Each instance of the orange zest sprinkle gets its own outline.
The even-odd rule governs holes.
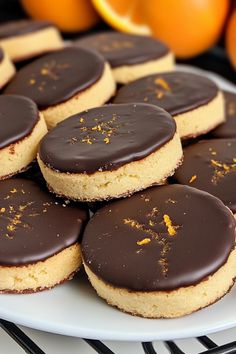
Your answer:
[[[163,217],[164,222],[167,228],[167,230],[170,236],[174,236],[176,233],[176,231],[172,224],[172,222],[170,218],[166,213]]]
[[[139,241],[137,241],[137,245],[141,246],[144,245],[145,245],[151,242],[151,239],[149,238],[145,238]]]
[[[164,89],[168,91],[169,91],[171,90],[169,85],[165,80],[161,78],[157,78],[155,81],[155,84],[159,85]]]
[[[190,178],[189,183],[190,183],[194,182],[197,178],[197,175],[194,175]]]

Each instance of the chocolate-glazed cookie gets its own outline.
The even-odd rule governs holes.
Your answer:
[[[27,19],[25,20],[13,21],[4,23],[0,25],[0,44],[8,54],[11,59],[15,62],[17,62],[31,58],[63,47],[63,42],[60,34],[58,30],[52,22],[46,21],[38,21]]]
[[[236,193],[234,192],[234,188],[236,181],[236,140],[232,139],[214,139],[210,140],[201,141],[184,149],[184,160],[182,166],[179,167],[174,176],[174,178],[178,183],[191,185],[194,187],[208,192],[222,200],[235,214],[236,212]]]
[[[91,35],[78,39],[80,40],[75,41],[73,45],[86,48],[90,48],[102,54],[110,64],[113,70],[113,74],[117,82],[123,84],[144,76],[163,71],[173,70],[174,64],[173,56],[169,49],[160,41],[150,37],[141,36],[113,31],[109,31]]]
[[[97,81],[101,77],[104,67],[104,61],[98,56],[86,50],[74,48],[68,48],[43,56],[20,70],[10,84],[6,88],[5,93],[11,93],[20,94],[30,98],[35,102],[40,110],[47,108],[67,100],[79,92],[88,88]]]
[[[40,110],[43,110],[46,121],[50,127],[72,114],[77,112],[84,108],[88,108],[94,104],[106,101],[109,89],[109,97],[113,94],[114,84],[103,59],[100,55],[81,48],[66,48],[44,56],[43,56],[19,70],[16,76],[6,88],[5,93],[14,93],[23,95],[30,98],[35,101]],[[90,91],[94,91],[101,80],[109,86],[104,88],[104,92],[98,93],[93,102],[86,101],[86,104],[82,101],[89,98]],[[100,101],[102,96],[104,101]]]
[[[225,112],[226,122],[225,122],[218,127],[212,131],[210,133],[210,137],[215,138],[236,138],[236,94],[231,92],[224,91],[223,94],[224,94],[225,106]]]
[[[0,266],[1,282],[0,291],[33,291],[53,286],[59,282],[64,280],[68,277],[77,269],[80,262],[79,245],[84,227],[88,217],[87,210],[81,205],[74,205],[68,201],[58,200],[44,190],[35,182],[25,179],[16,178],[0,182],[0,198],[1,202],[0,213],[0,230],[1,234],[0,243]],[[19,273],[17,278],[22,278],[24,285],[16,280],[12,285],[11,281],[12,272],[15,274]],[[32,289],[30,285],[30,270],[35,276]],[[71,263],[68,263],[67,254],[71,256]],[[53,268],[60,265],[59,269]],[[65,276],[64,271],[69,273]],[[40,273],[43,268],[44,272]]]
[[[112,31],[108,31],[106,32],[98,33],[87,36],[85,36],[74,42],[74,45],[86,48],[94,49],[103,55],[110,64],[112,68],[121,66],[126,65],[132,65],[141,63],[145,62],[162,57],[169,53],[169,50],[167,46],[161,42],[153,38]]]
[[[35,159],[38,146],[38,143],[47,131],[46,125],[43,117],[38,111],[36,104],[28,98],[17,95],[0,95],[0,123],[1,127],[0,132],[0,158],[1,162],[0,179],[4,179],[26,169],[31,162]]]
[[[91,219],[86,229],[82,243],[82,255],[86,270],[93,285],[100,295],[111,303],[126,311],[150,317],[160,317],[160,312],[163,317],[173,317],[181,314],[181,306],[176,300],[179,291],[186,296],[185,313],[198,309],[198,303],[192,304],[187,289],[192,289],[194,296],[194,287],[200,288],[200,284],[206,282],[215,275],[218,270],[228,262],[228,258],[235,247],[235,221],[233,215],[220,200],[207,193],[187,186],[177,185],[167,185],[169,186],[154,187],[136,194],[129,198],[111,203],[98,211]],[[208,299],[212,294],[206,295],[204,301],[206,305],[218,298],[216,290],[216,298]],[[167,304],[168,300],[173,311],[171,316],[170,307],[163,308],[163,303]],[[139,304],[143,296],[146,302],[141,309]],[[155,303],[156,307],[148,307],[151,301]],[[228,283],[232,286],[232,276]],[[201,296],[200,289],[197,296]],[[232,273],[236,273],[235,268]]]
[[[178,72],[163,73],[147,76],[122,87],[119,90],[113,101],[115,103],[142,102],[156,105],[166,110],[175,118],[180,135],[183,138],[194,137],[210,130],[220,123],[224,121],[224,111],[222,94],[214,82],[207,78],[196,74],[177,71]]]
[[[23,34],[27,34],[33,32],[46,28],[55,26],[51,22],[47,21],[24,20],[19,20],[21,21],[13,21],[2,23],[0,26],[0,39],[18,36],[20,36]]]
[[[135,190],[140,189],[161,181],[168,175],[173,173],[173,171],[180,162],[182,154],[179,138],[176,133],[176,124],[169,114],[160,108],[145,104],[124,104],[122,105],[109,105],[89,110],[68,118],[45,136],[40,145],[39,152],[39,163],[44,177],[53,191],[60,195],[64,195],[69,198],[87,201],[109,199],[128,194]],[[171,160],[167,157],[171,154]]]

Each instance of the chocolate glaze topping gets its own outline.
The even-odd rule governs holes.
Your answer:
[[[187,186],[175,185],[168,185],[159,187],[154,187],[136,194],[129,198],[112,203],[101,209],[92,217],[85,231],[82,243],[82,254],[86,265],[102,280],[117,287],[125,288],[135,291],[173,290],[183,286],[189,286],[199,282],[219,269],[227,260],[229,254],[235,245],[235,221],[233,216],[220,200],[209,194]]]
[[[87,36],[74,42],[76,46],[93,49],[101,53],[110,64],[113,68],[125,65],[133,65],[160,58],[168,54],[169,50],[163,43],[153,38],[149,37],[128,34],[110,31],[100,33]]]
[[[142,102],[156,105],[163,108],[173,116],[184,113],[197,108],[208,103],[215,98],[219,90],[218,89],[214,82],[202,76],[190,73],[182,72],[168,72],[165,73],[150,75],[132,82],[122,87],[118,92],[113,101],[115,103]]]
[[[194,187],[208,192],[222,200],[235,214],[236,212],[236,194],[235,190],[236,180],[236,140],[232,139],[217,139],[212,140],[201,141],[184,149],[184,160],[182,165],[177,170],[174,177],[177,182],[183,184],[188,184]]]
[[[31,133],[34,127],[39,119],[39,115],[37,107],[35,103],[31,100],[25,97],[16,95],[0,95],[0,127],[1,125],[0,134],[0,149],[10,145],[10,144],[15,143],[24,138]]]
[[[13,37],[22,35],[41,30],[48,27],[54,27],[53,23],[46,21],[25,20],[21,20],[19,21],[12,21],[4,23],[0,25],[0,39],[4,39],[9,37]]]
[[[217,138],[236,138],[236,94],[234,93],[224,91],[225,107],[225,112],[226,122],[220,125],[210,133],[210,137]]]
[[[44,163],[53,169],[61,172],[82,173],[93,173],[98,171],[113,170],[127,163],[142,159],[158,149],[174,137],[176,129],[176,124],[169,114],[160,108],[151,105],[143,104],[126,104],[122,105],[109,105],[92,109],[75,115],[67,119],[59,124],[42,139],[39,150],[40,157]]]
[[[69,99],[78,93],[86,89],[95,83],[102,75],[104,68],[104,60],[100,55],[81,48],[65,48],[65,49],[54,52],[41,57],[38,59],[20,69],[5,90],[5,93],[11,93],[20,94],[30,98],[38,105],[39,109],[43,109],[63,102]]]
[[[36,183],[25,179],[15,178],[0,182],[0,198],[1,202],[0,211],[0,265],[22,265],[44,260],[79,241],[85,223],[87,219],[87,211],[80,205],[57,199],[45,191]]]

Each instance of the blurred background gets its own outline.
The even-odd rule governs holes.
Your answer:
[[[35,19],[43,19],[50,20],[56,24],[62,32],[65,39],[74,39],[86,33],[112,28],[116,30],[144,35],[150,35],[162,40],[173,50],[177,58],[177,62],[186,63],[216,72],[233,82],[236,84],[236,0],[230,0],[114,0],[0,0],[0,22],[29,17]]]

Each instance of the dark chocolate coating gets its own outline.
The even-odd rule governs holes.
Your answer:
[[[173,116],[190,111],[208,103],[215,98],[219,90],[218,89],[214,82],[209,79],[199,75],[179,71],[177,72],[169,72],[151,75],[134,81],[122,87],[118,92],[113,101],[114,103],[143,102],[156,105],[164,109]]]
[[[43,109],[64,102],[80,92],[88,88],[96,82],[102,76],[104,68],[104,60],[100,55],[86,50],[82,48],[66,48],[43,56],[20,69],[5,90],[5,93],[10,93],[20,94],[30,98],[38,105],[39,109]]]
[[[16,95],[0,95],[0,127],[1,125],[0,134],[0,149],[15,143],[24,138],[30,134],[37,123],[39,119],[39,113],[36,104],[31,100],[25,97]]]
[[[151,105],[143,104],[125,104],[123,105],[109,105],[92,109],[75,115],[67,119],[59,124],[42,139],[39,150],[40,157],[45,164],[51,168],[60,172],[83,173],[93,173],[98,171],[113,170],[128,163],[144,158],[161,147],[174,137],[176,126],[175,122],[169,114],[160,108]]]
[[[113,31],[104,32],[90,35],[82,38],[74,42],[74,45],[77,46],[95,50],[101,53],[110,64],[113,68],[125,65],[133,65],[153,60],[158,59],[168,54],[169,50],[166,45],[159,41],[153,38],[149,37],[135,35],[122,33]]]
[[[116,287],[126,288],[132,291],[148,291],[171,290],[196,284],[215,272],[224,264],[235,245],[235,221],[232,214],[221,201],[209,194],[187,186],[177,185],[168,185],[159,187],[154,187],[138,193],[129,198],[114,202],[99,210],[92,218],[86,228],[82,243],[82,255],[86,265],[102,280]],[[170,235],[164,220],[164,215],[168,215],[177,234]],[[151,242],[141,245],[137,243],[148,238]]]
[[[48,27],[54,27],[53,23],[52,23],[48,21],[41,21],[29,20],[25,19],[27,20],[12,21],[0,24],[0,39],[3,39],[11,37],[15,37],[34,32],[44,29]]]
[[[0,46],[0,63],[3,61],[4,57],[4,52],[2,48]]]
[[[210,137],[217,138],[236,138],[236,94],[234,93],[224,91],[225,105],[225,112],[226,122],[220,125],[210,133]]]
[[[70,203],[57,199],[44,190],[36,183],[26,179],[15,178],[0,182],[0,198],[1,202],[0,213],[0,265],[23,265],[44,260],[52,256],[79,241],[87,218],[87,211],[81,206]]]
[[[184,159],[183,163],[176,171],[174,177],[177,182],[183,184],[188,184],[194,187],[208,192],[222,200],[226,206],[227,206],[236,214],[236,193],[235,189],[236,181],[236,140],[232,139],[215,139],[213,140],[209,140],[201,141],[195,144],[191,145],[184,149]],[[196,175],[196,177],[190,184],[191,177]]]

